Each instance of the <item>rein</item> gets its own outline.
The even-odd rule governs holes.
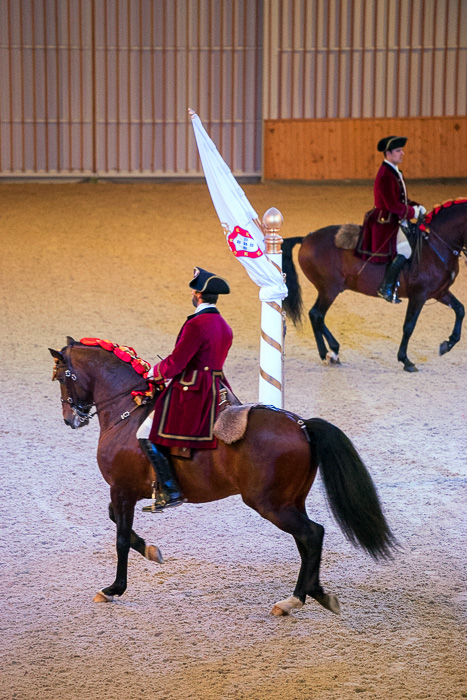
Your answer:
[[[467,245],[461,246],[460,248],[452,246],[446,241],[430,226],[425,232],[425,239],[430,247],[436,254],[442,262],[446,265],[446,260],[442,256],[434,245],[429,239],[429,233],[434,234],[435,237],[448,248],[449,252],[458,258],[462,254],[467,258]]]

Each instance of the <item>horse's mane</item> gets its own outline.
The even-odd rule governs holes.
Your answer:
[[[135,371],[145,379],[147,378],[147,374],[151,367],[151,364],[138,356],[135,350],[131,347],[114,343],[110,341],[97,338],[82,338],[79,342],[86,346],[99,346],[105,350],[112,353],[119,359],[126,363],[129,363]]]
[[[426,230],[433,218],[435,216],[443,209],[448,208],[453,205],[467,203],[467,198],[458,197],[458,198],[444,201],[440,204],[436,204],[432,210],[426,214],[424,223],[420,225],[420,230]]]

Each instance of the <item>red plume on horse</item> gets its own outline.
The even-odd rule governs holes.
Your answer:
[[[324,420],[316,418],[305,420],[290,412],[257,405],[250,407],[243,436],[229,443],[219,438],[214,449],[193,450],[188,458],[172,457],[172,465],[184,495],[189,503],[209,502],[240,493],[244,503],[285,532],[293,536],[301,558],[300,573],[292,596],[275,604],[272,611],[276,615],[287,615],[291,610],[301,608],[307,595],[332,612],[339,613],[339,604],[335,595],[324,592],[320,582],[320,566],[324,527],[308,518],[305,502],[319,467],[331,509],[345,535],[375,558],[389,557],[395,545],[394,539],[383,513],[372,478],[348,437],[338,428]],[[107,601],[123,594],[127,587],[128,554],[131,547],[150,560],[163,562],[159,550],[146,544],[132,529],[136,502],[153,497],[155,474],[150,462],[140,448],[136,435],[138,427],[153,408],[154,400],[147,397],[146,365],[131,349],[95,339],[78,342],[68,337],[67,344],[60,351],[49,349],[55,361],[53,377],[60,385],[64,422],[73,429],[86,426],[93,415],[97,415],[101,429],[96,458],[102,475],[110,487],[109,515],[117,527],[116,547],[118,560],[115,581],[96,594],[95,601]],[[145,397],[135,404],[134,395]]]
[[[292,256],[293,248],[299,244],[298,261],[303,272],[317,290],[318,296],[308,313],[320,357],[323,361],[329,358],[332,363],[339,363],[339,343],[325,324],[326,313],[340,293],[349,290],[377,298],[385,273],[384,266],[365,261],[355,255],[358,234],[345,237],[349,226],[333,225],[314,231],[306,236],[285,239],[283,243],[283,271],[286,275],[288,295],[284,301],[284,308],[295,323],[300,320],[303,306],[300,287]],[[439,349],[440,356],[449,352],[460,339],[465,306],[451,293],[450,288],[459,273],[459,261],[461,254],[467,255],[467,199],[460,198],[439,204],[426,216],[418,243],[418,252],[403,266],[400,278],[399,296],[409,299],[403,327],[403,333],[397,356],[405,371],[413,372],[418,370],[407,356],[407,347],[421,311],[427,299],[435,299],[455,312],[455,324],[449,338],[441,343]]]

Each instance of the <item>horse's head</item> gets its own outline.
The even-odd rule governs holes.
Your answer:
[[[67,345],[60,351],[49,348],[51,354],[55,361],[55,364],[53,372],[52,381],[57,380],[60,384],[64,422],[73,429],[79,428],[88,424],[91,417],[90,412],[94,402],[85,378],[79,371],[77,374],[72,364],[72,349],[76,342],[71,337],[67,337]]]

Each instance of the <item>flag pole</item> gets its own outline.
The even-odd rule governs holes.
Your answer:
[[[262,301],[261,312],[260,368],[259,377],[259,401],[266,405],[272,405],[279,409],[284,407],[284,388],[283,381],[285,322],[282,307],[282,301]],[[283,216],[278,209],[272,207],[265,212],[262,219],[265,248],[265,254],[282,275],[282,253],[281,246],[283,239],[279,234],[283,221]]]

